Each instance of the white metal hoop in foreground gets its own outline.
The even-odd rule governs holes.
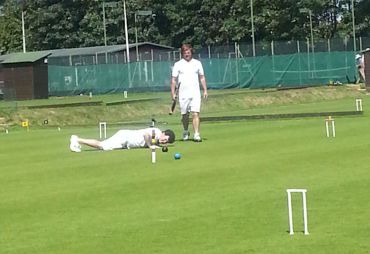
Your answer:
[[[289,231],[290,235],[293,235],[294,233],[293,226],[292,207],[291,197],[291,193],[300,193],[302,194],[303,210],[304,230],[304,234],[307,235],[309,234],[308,229],[307,207],[306,200],[306,194],[307,190],[305,189],[287,189],[288,201],[288,207],[289,227]]]
[[[101,140],[103,136],[103,132],[104,133],[104,137],[106,140],[107,136],[107,123],[105,122],[99,122],[99,136]]]

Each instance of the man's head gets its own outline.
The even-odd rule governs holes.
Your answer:
[[[175,141],[175,134],[172,130],[168,129],[162,132],[162,134],[163,134],[161,138],[160,136],[159,143],[163,144],[170,143],[174,143]]]
[[[190,61],[192,59],[193,49],[191,45],[192,44],[183,44],[181,48],[181,52],[182,56],[186,61]]]

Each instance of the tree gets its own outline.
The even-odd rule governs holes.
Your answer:
[[[66,1],[57,1],[35,0],[33,1],[28,1],[25,7],[26,16],[25,19],[26,26],[28,33],[27,40],[28,38],[28,44],[31,50],[38,50],[73,47],[83,44],[83,39],[79,35],[80,21],[85,15],[86,5],[88,6],[88,1],[74,1],[70,0]]]
[[[303,40],[310,37],[311,30],[310,23],[316,40],[352,36],[352,8],[355,8],[356,22],[356,36],[370,36],[370,2],[366,0],[354,0],[355,6],[350,5],[353,0],[219,0],[126,0],[128,30],[130,43],[135,42],[135,30],[137,29],[138,41],[147,41],[177,47],[186,42],[191,43],[196,47],[205,47],[209,45],[224,45],[236,42],[251,42],[252,28],[251,5],[253,3],[253,10],[254,32],[256,41]],[[6,16],[0,17],[0,50],[6,52],[22,51],[22,37],[21,14],[24,10],[27,51],[104,45],[103,6],[104,0],[35,0],[31,1],[19,0],[0,0],[0,4],[4,5],[3,11]],[[116,0],[119,4],[116,8],[105,7],[107,45],[125,44],[125,32],[122,0]],[[151,10],[156,15],[154,19],[151,17],[141,16],[135,20],[135,13],[140,10]]]
[[[3,1],[2,15],[0,17],[0,53],[7,53],[21,51],[22,49],[22,41],[21,18],[21,10],[16,2],[17,1]]]
[[[357,5],[357,7],[355,3],[356,20],[357,26],[356,25],[356,30],[357,36],[367,37],[370,36],[370,15],[369,17],[370,9],[370,1],[366,0],[359,0],[361,1],[356,1]]]

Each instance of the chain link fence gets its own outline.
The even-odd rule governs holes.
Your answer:
[[[210,46],[203,48],[195,49],[194,57],[201,61],[205,70],[208,86],[215,89],[235,87],[248,88],[299,87],[321,85],[333,83],[337,84],[354,82],[357,78],[357,71],[355,63],[355,48],[360,51],[370,47],[370,38],[358,38],[354,47],[353,40],[345,39],[336,39],[321,41],[315,41],[313,46],[309,37],[306,41],[287,41],[259,42],[254,46],[246,43],[221,46]],[[130,90],[135,91],[152,91],[169,90],[172,66],[181,56],[179,50],[166,51],[162,50],[142,53],[139,57],[140,61],[126,62],[126,55],[124,51],[114,52],[102,52],[91,55],[77,55],[49,58],[49,95],[68,95],[92,92],[95,94],[114,93]]]

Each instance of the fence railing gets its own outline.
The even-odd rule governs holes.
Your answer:
[[[370,37],[360,37],[356,39],[356,48],[352,39],[348,38],[340,38],[324,40],[315,40],[313,46],[309,37],[304,41],[275,41],[267,42],[261,41],[256,43],[254,51],[252,43],[235,43],[231,45],[219,46],[208,46],[203,48],[195,49],[194,57],[198,59],[213,59],[236,58],[253,57],[264,56],[283,55],[299,53],[337,52],[354,52],[354,47],[358,52],[370,47]],[[102,51],[87,55],[69,55],[54,57],[51,55],[49,58],[49,65],[73,66],[88,65],[111,64],[125,64],[127,60],[125,50],[114,52],[102,52]],[[158,62],[175,61],[179,60],[181,56],[179,50],[159,50],[153,49],[149,51],[141,52],[138,58],[142,62]],[[132,57],[131,61],[136,61],[137,57]]]

